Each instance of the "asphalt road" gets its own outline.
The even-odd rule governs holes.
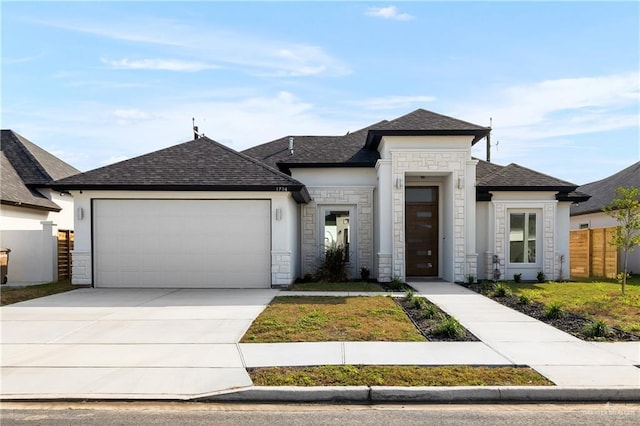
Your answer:
[[[538,404],[516,405],[384,405],[374,406],[352,405],[278,405],[170,403],[110,403],[1,403],[0,408],[0,422],[3,426],[16,425],[100,425],[104,426],[119,425],[240,425],[244,426],[261,425],[423,425],[427,424],[448,425],[571,425],[640,425],[640,404]]]

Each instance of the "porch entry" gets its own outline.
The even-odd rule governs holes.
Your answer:
[[[438,187],[434,186],[427,187],[406,187],[405,194],[405,210],[406,276],[420,276],[435,277],[439,275],[438,262],[439,231],[438,226],[439,221],[438,214]]]

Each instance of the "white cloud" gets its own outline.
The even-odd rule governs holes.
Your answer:
[[[114,60],[101,59],[101,62],[113,68],[120,69],[151,70],[173,71],[182,72],[195,72],[210,69],[216,69],[220,66],[198,62],[194,62],[171,59],[150,59],[132,60],[124,58],[126,59]]]
[[[413,16],[407,13],[400,13],[395,6],[390,6],[386,7],[372,7],[367,10],[366,15],[388,19],[398,20],[405,21],[413,19]]]
[[[158,46],[181,60],[171,60],[149,59],[137,60],[125,59],[106,61],[110,66],[129,69],[158,69],[176,71],[197,71],[214,67],[212,63],[224,68],[235,68],[247,74],[279,77],[284,76],[344,75],[351,73],[348,66],[338,59],[327,53],[322,47],[303,43],[271,39],[260,34],[253,34],[226,29],[219,25],[199,26],[196,33],[192,25],[175,21],[161,20],[145,17],[144,22],[132,20],[106,24],[94,22],[80,22],[52,23],[39,21],[35,23],[72,31],[87,33],[128,43],[147,44]]]
[[[113,115],[116,119],[116,123],[119,125],[127,125],[140,122],[154,119],[153,116],[141,110],[133,108],[135,109],[117,109],[113,111]]]
[[[397,96],[377,97],[365,99],[361,101],[353,101],[348,104],[353,105],[369,110],[381,110],[404,109],[409,108],[417,104],[422,104],[436,101],[436,98],[432,96]]]
[[[638,101],[640,97],[640,75],[636,73],[614,75],[559,79],[509,87],[497,92],[489,101],[471,102],[463,107],[457,116],[465,118],[473,122],[487,124],[490,116],[494,118],[494,128],[505,136],[521,139],[536,139],[567,135],[582,134],[638,126]]]

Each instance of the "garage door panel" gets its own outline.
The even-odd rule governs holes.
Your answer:
[[[147,287],[270,288],[270,247],[271,243],[270,204],[269,200],[94,200],[94,248],[96,285],[102,287]]]

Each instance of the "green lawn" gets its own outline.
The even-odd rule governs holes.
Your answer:
[[[0,293],[0,306],[7,305],[54,294],[69,291],[74,289],[74,287],[68,279],[62,281],[37,285],[33,285],[24,287],[12,287],[2,286]]]
[[[372,297],[330,297],[282,296],[274,299],[251,325],[241,341],[245,343],[310,342],[333,341],[426,341],[400,307],[391,298],[382,296]]]
[[[438,366],[366,366],[338,365],[340,366],[258,368],[249,370],[250,377],[256,386],[550,386],[554,384],[530,368],[512,367]]]
[[[640,329],[640,276],[636,275],[627,283],[625,297],[621,295],[621,285],[614,280],[594,280],[587,282],[514,283],[509,281],[508,286],[518,295],[525,294],[535,301],[545,304],[556,302],[561,303],[564,309],[593,320],[603,320],[608,324],[629,332],[638,333]]]
[[[377,283],[361,282],[310,282],[308,283],[298,283],[292,284],[289,290],[296,291],[335,291],[358,292],[382,292],[386,291]]]

